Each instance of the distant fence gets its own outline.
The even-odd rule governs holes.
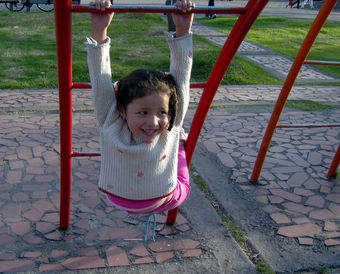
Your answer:
[[[1,3],[5,4],[6,8],[11,11],[16,12],[22,11],[26,6],[26,11],[30,11],[31,8],[34,4],[39,9],[42,11],[47,12],[53,11],[54,7],[53,2],[53,0],[0,0],[0,4]],[[79,4],[81,0],[72,0],[73,5],[74,4]]]

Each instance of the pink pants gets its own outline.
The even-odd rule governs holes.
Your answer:
[[[167,197],[163,198],[158,198],[146,200],[130,200],[107,194],[108,199],[119,209],[125,210],[132,214],[137,214],[142,211],[146,211],[150,208],[153,208],[155,205],[160,204],[160,206],[152,211],[155,212],[161,212],[170,210],[175,208],[181,205],[187,198],[190,192],[190,181],[188,168],[186,158],[186,154],[185,149],[183,144],[180,144],[179,148],[178,157],[178,174],[177,185],[170,200],[166,203],[162,203],[162,201],[166,201]]]

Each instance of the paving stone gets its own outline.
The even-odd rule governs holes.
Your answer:
[[[158,263],[162,263],[174,257],[174,256],[173,252],[159,252],[161,253],[157,253],[156,258],[156,262]]]
[[[202,250],[200,249],[191,249],[193,250],[189,250],[185,252],[182,256],[183,258],[192,257],[198,257],[202,255]]]
[[[22,192],[17,192],[19,193],[15,193],[12,197],[12,200],[15,202],[20,202],[27,201],[29,200],[29,196],[26,193]]]
[[[36,258],[41,256],[42,254],[42,252],[38,251],[26,251],[28,252],[23,252],[21,255],[21,257],[28,258]]]
[[[269,200],[271,204],[279,204],[283,202],[284,200],[284,199],[278,196],[272,195],[268,195],[267,197]]]
[[[287,203],[283,203],[283,206],[287,208],[288,210],[300,213],[307,214],[312,210],[314,209],[311,207],[299,204],[290,202],[285,202]]]
[[[53,224],[45,222],[38,222],[36,225],[36,230],[43,234],[45,234],[53,231],[57,229],[57,226]]]
[[[334,219],[335,217],[335,215],[330,211],[326,209],[322,209],[320,210],[315,210],[310,212],[309,217],[314,219],[321,220]]]
[[[45,200],[40,200],[36,202],[33,204],[31,205],[33,206],[37,209],[44,212],[44,211],[55,210],[55,206],[54,208],[53,204],[48,201],[44,199]]]
[[[333,202],[338,203],[340,204],[340,194],[338,193],[331,193],[327,195],[325,199]]]
[[[141,257],[145,257],[151,254],[147,251],[147,250],[144,245],[139,245],[141,246],[137,246],[132,249],[131,249],[129,253],[133,255],[135,255]]]
[[[106,250],[106,254],[109,267],[110,266],[124,266],[129,265],[129,260],[124,250],[120,248],[115,246],[112,246]]]
[[[143,264],[154,263],[154,260],[152,258],[148,257],[144,257],[142,258],[138,258],[132,263],[135,264]]]
[[[314,190],[318,189],[320,188],[320,184],[315,181],[315,180],[311,178],[312,179],[309,179],[306,183],[305,181],[304,185],[307,189]]]
[[[66,257],[69,253],[69,251],[63,250],[59,250],[53,249],[55,250],[52,250],[51,254],[51,258]]]
[[[340,245],[340,240],[334,239],[329,239],[325,240],[325,245],[328,246],[336,246]]]
[[[298,237],[310,235],[317,234],[321,231],[321,229],[318,225],[314,224],[302,224],[300,225],[295,225],[280,227],[277,233],[284,236],[289,237]]]
[[[335,231],[339,228],[338,227],[334,222],[329,221],[325,221],[324,228],[325,231]]]
[[[169,251],[173,249],[173,244],[169,241],[159,241],[152,243],[147,246],[153,251],[156,252],[160,252]]]
[[[323,237],[328,239],[333,238],[339,238],[340,236],[340,232],[332,231],[334,232],[327,232],[322,234]]]
[[[292,221],[297,224],[302,224],[309,223],[311,222],[309,218],[303,217],[299,217],[297,218],[293,218]]]
[[[13,260],[17,259],[17,257],[15,253],[0,253],[0,261],[6,261]]]
[[[308,157],[307,161],[313,165],[321,165],[322,163],[322,154],[318,152],[313,152],[313,151],[308,153]]]
[[[97,256],[99,255],[98,251],[96,247],[87,247],[85,248],[84,248],[79,251],[79,255],[82,256],[88,257],[91,256]]]
[[[12,243],[16,241],[17,240],[13,237],[6,234],[0,234],[0,245],[7,245]]]
[[[37,236],[32,233],[30,233],[24,237],[23,238],[24,241],[30,244],[35,245],[41,244],[44,243],[44,240],[41,238]]]
[[[298,195],[307,196],[315,195],[313,194],[315,193],[307,189],[301,188],[296,188],[298,187],[294,188],[294,193]]]
[[[58,231],[56,231],[51,233],[45,234],[45,238],[49,240],[59,241],[63,239],[63,238],[62,234]]]
[[[310,177],[305,173],[300,172],[293,174],[293,175],[287,182],[288,185],[292,187],[295,187],[303,185],[303,183]]]
[[[260,196],[256,196],[256,200],[261,203],[264,204],[268,204],[268,199],[266,195],[258,195]]]
[[[299,237],[298,240],[300,245],[313,245],[313,238]]]
[[[2,215],[6,217],[9,216],[20,216],[20,204],[13,203],[9,203],[5,205],[2,210]]]
[[[199,242],[191,239],[180,239],[176,241],[175,241],[173,245],[173,249],[176,250],[193,249],[195,249],[199,244]]]
[[[39,272],[47,272],[60,271],[64,270],[64,267],[60,264],[41,264],[39,267]]]
[[[99,257],[94,256],[92,257],[75,257],[69,258],[61,263],[64,267],[70,270],[90,269],[95,268],[102,268],[106,266],[104,260]]]
[[[24,235],[30,231],[30,223],[28,222],[19,222],[15,223],[12,223],[11,226],[11,231],[16,234],[21,236]]]
[[[319,195],[314,195],[316,196],[310,196],[307,200],[305,204],[308,205],[310,205],[316,207],[323,208],[324,204],[325,204],[325,200]]]
[[[269,205],[265,207],[264,210],[264,211],[268,213],[272,213],[281,211],[281,209],[277,207],[272,205]]]
[[[31,260],[22,259],[23,260],[0,261],[0,272],[26,272],[31,271],[34,269],[35,265]]]
[[[288,218],[285,214],[281,213],[273,213],[269,216],[278,224],[284,224],[289,223],[291,222],[290,218]]]
[[[340,216],[340,205],[333,203],[331,203],[328,207],[331,212],[335,214],[335,216],[339,218]]]
[[[270,189],[270,190],[272,194],[283,198],[290,201],[295,202],[297,203],[301,201],[301,197],[300,196],[281,189]]]
[[[42,212],[34,208],[33,209],[28,211],[23,214],[23,218],[24,217],[29,220],[32,221],[40,221],[41,217],[42,219],[43,214]]]
[[[184,225],[175,226],[177,227],[175,228],[181,232],[186,232],[192,229],[191,228],[191,227],[186,224],[182,224]]]

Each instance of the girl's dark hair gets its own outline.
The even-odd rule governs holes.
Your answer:
[[[116,95],[118,108],[123,108],[126,112],[127,105],[132,102],[136,98],[140,98],[146,95],[151,92],[162,93],[169,95],[169,112],[170,120],[168,130],[170,131],[172,128],[176,117],[178,100],[177,93],[177,87],[174,78],[170,74],[166,74],[160,71],[152,70],[140,69],[132,72],[125,77],[120,80],[118,86],[118,90]]]

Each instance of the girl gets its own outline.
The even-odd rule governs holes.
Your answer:
[[[195,5],[189,0],[181,0],[174,5],[185,13],[172,15],[176,29],[175,33],[167,33],[167,39],[171,51],[170,74],[143,69],[135,71],[112,85],[109,51],[111,39],[106,34],[114,13],[91,13],[92,25],[92,38],[87,38],[88,64],[92,87],[92,96],[95,114],[100,128],[101,158],[101,167],[99,181],[99,189],[107,194],[108,198],[117,208],[122,209],[134,214],[165,211],[177,207],[187,199],[190,190],[188,169],[185,157],[184,143],[185,137],[182,126],[189,102],[189,85],[192,63],[192,40],[191,27],[194,15],[190,11]],[[110,0],[97,0],[92,4],[98,9],[104,10],[110,6]]]

